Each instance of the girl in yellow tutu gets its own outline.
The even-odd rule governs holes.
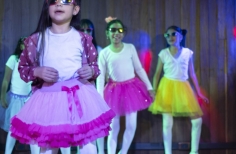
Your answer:
[[[194,69],[192,57],[193,53],[190,49],[183,47],[182,42],[187,32],[176,26],[170,26],[166,31],[164,35],[169,46],[168,48],[161,50],[158,56],[158,62],[156,70],[153,81],[153,87],[156,91],[156,95],[155,100],[149,108],[149,110],[154,114],[162,114],[163,118],[163,138],[164,142],[165,154],[171,154],[172,140],[172,135],[173,117],[190,117],[192,125],[191,140],[191,150],[190,154],[197,154],[198,152],[199,143],[201,131],[202,118],[201,117],[203,114],[195,95],[188,81],[188,72],[192,80],[196,89],[198,96],[206,102],[209,100],[201,93],[197,79]],[[163,69],[165,75],[161,78],[160,83],[158,83],[162,69]]]

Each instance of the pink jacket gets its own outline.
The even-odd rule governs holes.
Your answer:
[[[18,69],[22,80],[26,82],[33,81],[32,85],[34,88],[34,90],[41,88],[44,81],[40,78],[34,76],[33,73],[35,68],[39,66],[39,64],[37,58],[37,46],[39,37],[39,33],[35,33],[27,38],[24,43],[25,44],[25,48],[20,57]],[[90,66],[94,69],[94,73],[93,77],[88,81],[92,81],[94,80],[99,76],[100,72],[100,71],[97,64],[97,59],[98,53],[92,42],[92,38],[91,36],[84,33],[78,31],[82,37],[81,42],[84,49],[82,60],[82,65],[88,64]]]

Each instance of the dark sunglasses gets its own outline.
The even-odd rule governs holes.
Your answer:
[[[174,37],[177,36],[177,32],[174,32],[170,34],[166,33],[164,35],[165,38],[169,38],[170,36]]]
[[[49,3],[49,5],[54,5],[58,2],[59,2],[64,5],[72,5],[72,4],[76,5],[76,4],[75,0],[47,0]]]
[[[117,31],[120,33],[124,33],[124,29],[122,28],[110,28],[109,30],[110,32],[115,33]]]
[[[89,28],[85,29],[80,29],[80,31],[84,32],[87,33],[85,32],[89,33],[93,31],[93,29],[92,28]]]

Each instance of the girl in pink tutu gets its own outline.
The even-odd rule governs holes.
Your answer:
[[[106,29],[106,34],[111,43],[110,45],[106,47],[100,52],[99,57],[99,68],[101,72],[100,76],[97,79],[97,89],[99,93],[103,96],[105,100],[111,108],[116,114],[116,117],[112,121],[111,127],[112,129],[108,137],[108,154],[115,154],[117,145],[117,138],[119,131],[120,126],[119,125],[120,116],[126,116],[126,128],[124,133],[122,147],[119,153],[121,154],[125,154],[127,153],[134,136],[136,128],[137,122],[137,111],[145,109],[149,106],[152,101],[152,87],[150,82],[144,70],[141,65],[134,45],[127,43],[122,42],[126,29],[121,21],[113,18],[113,19],[108,21]],[[108,82],[104,88],[106,77],[107,74],[109,76]],[[135,72],[139,76],[135,78]]]
[[[80,0],[74,0],[70,1],[62,0],[45,0],[37,29],[32,35],[25,40],[25,49],[20,57],[19,67],[19,71],[22,79],[26,82],[32,81],[33,91],[32,95],[18,114],[13,117],[11,131],[13,136],[22,143],[31,144],[35,143],[41,147],[41,152],[46,152],[51,153],[54,148],[65,147],[64,153],[70,153],[70,146],[81,146],[81,153],[92,154],[96,154],[95,140],[100,137],[108,136],[111,121],[115,114],[108,106],[99,94],[93,84],[88,81],[94,81],[99,74],[99,70],[97,64],[97,52],[92,43],[92,37],[76,30],[73,26],[76,26],[79,20]]]

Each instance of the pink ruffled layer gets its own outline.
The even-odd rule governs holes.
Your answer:
[[[41,147],[49,147],[54,148],[65,147],[76,146],[80,145],[81,146],[86,144],[97,139],[97,138],[104,137],[108,135],[111,128],[110,127],[110,123],[115,114],[112,110],[109,110],[101,115],[97,118],[88,123],[77,125],[68,124],[44,126],[33,123],[34,124],[29,124],[25,123],[18,118],[16,116],[12,118],[11,135],[22,143],[25,144],[29,144],[36,143]]]

